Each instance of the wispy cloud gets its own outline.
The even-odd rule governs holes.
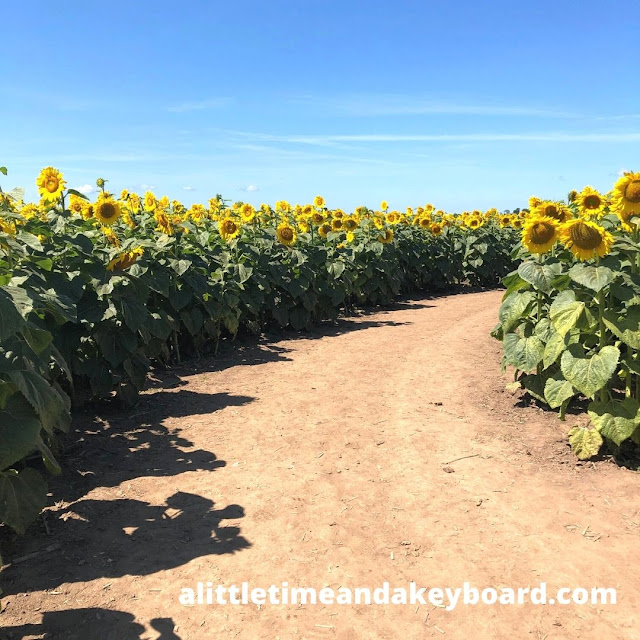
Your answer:
[[[259,189],[260,188],[256,185],[251,184],[245,187],[241,187],[240,190],[247,192],[257,192]]]
[[[293,98],[292,102],[300,102],[310,106],[315,106],[332,115],[360,117],[437,115],[517,116],[554,118],[575,118],[584,117],[579,114],[559,108],[483,103],[472,103],[462,100],[451,101],[437,100],[413,96],[388,94],[374,95],[340,96],[327,98],[314,96],[301,96]]]
[[[183,190],[188,191],[194,191],[195,189],[195,187],[191,186],[185,186],[184,185]]]
[[[140,184],[139,187],[140,190],[145,191],[152,191],[156,188],[155,185],[145,184]]]
[[[94,186],[89,184],[85,184],[80,186],[75,189],[78,191],[86,195],[89,195],[96,191],[96,187]]]
[[[232,102],[231,97],[218,97],[214,98],[210,98],[201,100],[184,102],[174,105],[168,107],[168,111],[174,113],[181,113],[197,111],[220,108],[226,106]]]

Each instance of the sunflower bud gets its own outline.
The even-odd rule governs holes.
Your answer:
[[[102,178],[98,178],[96,181],[96,186],[102,189],[103,189],[105,184],[108,181]]]

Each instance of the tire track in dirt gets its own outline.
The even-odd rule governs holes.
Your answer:
[[[566,451],[565,426],[553,414],[515,406],[517,399],[503,391],[508,378],[500,373],[500,345],[487,334],[495,324],[501,292],[482,292],[415,301],[340,322],[337,327],[242,349],[214,361],[207,372],[182,376],[186,384],[173,391],[149,392],[142,408],[152,415],[159,400],[167,403],[161,425],[192,443],[190,450],[212,451],[227,465],[214,471],[197,469],[166,477],[137,476],[110,489],[97,488],[86,497],[110,501],[126,495],[161,507],[178,490],[212,501],[217,509],[239,504],[245,515],[231,512],[223,526],[237,526],[251,546],[231,553],[199,553],[187,562],[134,576],[123,555],[120,577],[61,581],[56,587],[64,599],[33,589],[28,610],[14,597],[4,615],[12,624],[37,623],[40,613],[74,607],[101,607],[129,612],[146,628],[154,617],[172,618],[180,640],[207,638],[442,638],[638,638],[640,578],[627,568],[638,555],[638,475],[605,463],[578,467]],[[180,586],[192,586],[199,580],[228,585],[246,580],[259,588],[283,582],[303,586],[378,586],[385,580],[398,587],[412,580],[423,586],[457,587],[467,580],[477,587],[534,586],[543,579],[550,588],[608,586],[618,588],[618,606],[547,607],[458,607],[452,613],[434,606],[340,607],[313,606],[183,607],[176,602]],[[205,411],[182,406],[185,389],[196,398],[213,393],[252,400]],[[22,578],[10,573],[16,587],[37,584],[37,572],[56,568],[24,562]],[[87,560],[105,545],[106,532],[95,531],[84,538]],[[168,550],[148,539],[148,553],[162,557]],[[65,527],[58,526],[53,533],[65,546]]]

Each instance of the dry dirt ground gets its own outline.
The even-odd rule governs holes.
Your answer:
[[[9,545],[11,564],[2,572],[5,611],[0,615],[1,639],[189,640],[215,638],[386,639],[404,638],[573,639],[640,639],[640,476],[609,461],[580,464],[570,455],[565,434],[570,425],[504,391],[508,378],[500,373],[500,345],[487,334],[494,325],[501,293],[494,291],[409,301],[306,333],[238,343],[217,357],[165,373],[129,413],[105,405],[77,419],[84,438],[67,451],[65,475],[52,484],[52,507],[26,537]],[[547,582],[549,594],[561,587],[615,587],[619,596],[617,605],[520,606],[458,605],[452,612],[435,605],[219,605],[183,606],[177,601],[182,587],[194,587],[198,581],[228,586],[247,581],[254,587],[281,585],[316,587],[407,587],[411,580],[424,587],[524,587]]]

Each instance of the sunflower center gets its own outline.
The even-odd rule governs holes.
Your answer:
[[[101,205],[101,211],[100,209],[101,216],[105,219],[110,219],[116,215],[116,208],[112,203],[106,202]]]
[[[598,230],[582,222],[579,222],[571,226],[569,233],[571,239],[574,245],[581,249],[590,250],[596,249],[602,242],[602,236]]]
[[[59,186],[59,182],[57,178],[53,177],[50,177],[46,182],[46,186],[45,184],[46,189],[49,193],[53,193],[57,191]]]
[[[600,198],[596,195],[590,195],[585,197],[583,202],[585,208],[590,209],[598,209],[601,204]]]
[[[543,222],[537,222],[532,226],[531,231],[531,238],[535,244],[541,245],[546,243],[550,241],[553,237],[555,232],[553,225]]]
[[[288,241],[292,241],[293,239],[293,230],[290,228],[283,228],[281,231],[281,236],[283,240]]]
[[[544,210],[545,215],[550,216],[556,218],[558,217],[558,210],[556,206],[554,205],[547,205]]]
[[[627,185],[625,189],[625,199],[633,203],[640,203],[640,180],[634,180]]]

